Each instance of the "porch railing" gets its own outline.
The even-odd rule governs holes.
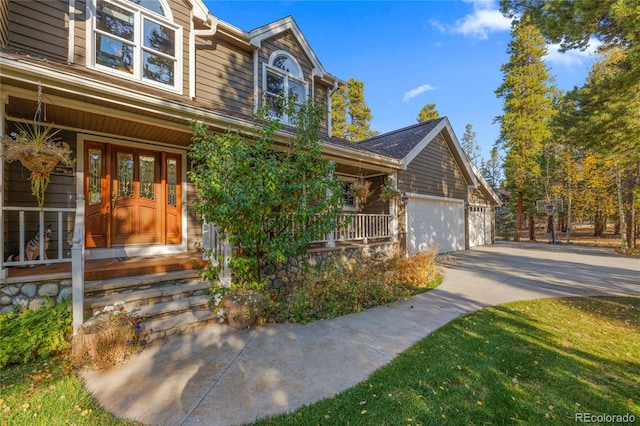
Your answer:
[[[337,225],[333,232],[325,239],[317,242],[327,242],[354,241],[362,240],[365,244],[374,239],[387,239],[393,237],[393,232],[391,224],[393,220],[393,215],[389,214],[340,214],[337,219]]]
[[[48,208],[26,207],[16,207],[4,206],[2,209],[4,218],[9,212],[17,212],[17,229],[11,229],[12,236],[17,242],[17,246],[13,243],[8,246],[14,246],[14,250],[7,250],[4,244],[0,245],[0,257],[4,266],[23,266],[71,262],[71,239],[75,218],[75,208]],[[31,216],[29,222],[33,222],[36,214],[37,228],[36,234],[31,231],[27,232],[27,215]],[[44,242],[49,224],[53,230],[46,251]],[[27,250],[33,250],[37,250],[37,259],[28,260]],[[52,252],[56,254],[53,257],[49,256]],[[33,239],[28,249],[27,244]]]

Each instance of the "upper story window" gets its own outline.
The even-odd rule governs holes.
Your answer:
[[[306,101],[308,90],[301,68],[295,59],[285,52],[281,51],[277,51],[272,54],[268,64],[264,64],[263,73],[264,90],[267,102],[269,106],[271,116],[279,119],[285,123],[291,123],[292,119],[282,107],[282,101],[286,99],[293,100],[296,109]]]
[[[93,25],[91,41],[93,67],[164,88],[180,90],[181,48],[181,27],[173,24],[169,9],[162,0],[95,0],[95,10],[93,14]]]

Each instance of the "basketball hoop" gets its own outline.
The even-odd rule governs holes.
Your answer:
[[[545,204],[544,208],[544,212],[549,216],[553,215],[555,212],[555,205],[553,204]]]

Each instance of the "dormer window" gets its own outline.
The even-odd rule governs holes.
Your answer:
[[[272,54],[268,64],[264,64],[263,69],[263,79],[265,99],[269,106],[269,111],[271,116],[278,119],[287,124],[291,124],[292,119],[282,107],[282,102],[287,99],[293,100],[296,108],[301,105],[306,101],[308,92],[307,86],[300,66],[295,59],[287,53],[282,51],[277,51]]]
[[[181,27],[173,24],[169,9],[163,0],[94,0],[92,17],[93,27],[90,47],[92,51],[90,66],[121,76],[164,88],[180,91],[181,81]]]

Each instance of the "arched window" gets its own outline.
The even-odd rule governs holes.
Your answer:
[[[171,12],[164,0],[94,0],[93,4],[89,3],[93,9],[91,45],[93,51],[91,57],[91,66],[126,77],[165,88],[180,90],[181,74],[181,27],[172,22]]]
[[[279,119],[285,123],[290,123],[293,117],[289,117],[282,107],[281,102],[286,99],[292,100],[297,107],[303,104],[307,98],[307,84],[304,79],[301,67],[295,59],[287,53],[283,51],[276,51],[271,56],[268,64],[264,64],[263,71],[263,80],[266,102],[268,102],[271,116]]]

